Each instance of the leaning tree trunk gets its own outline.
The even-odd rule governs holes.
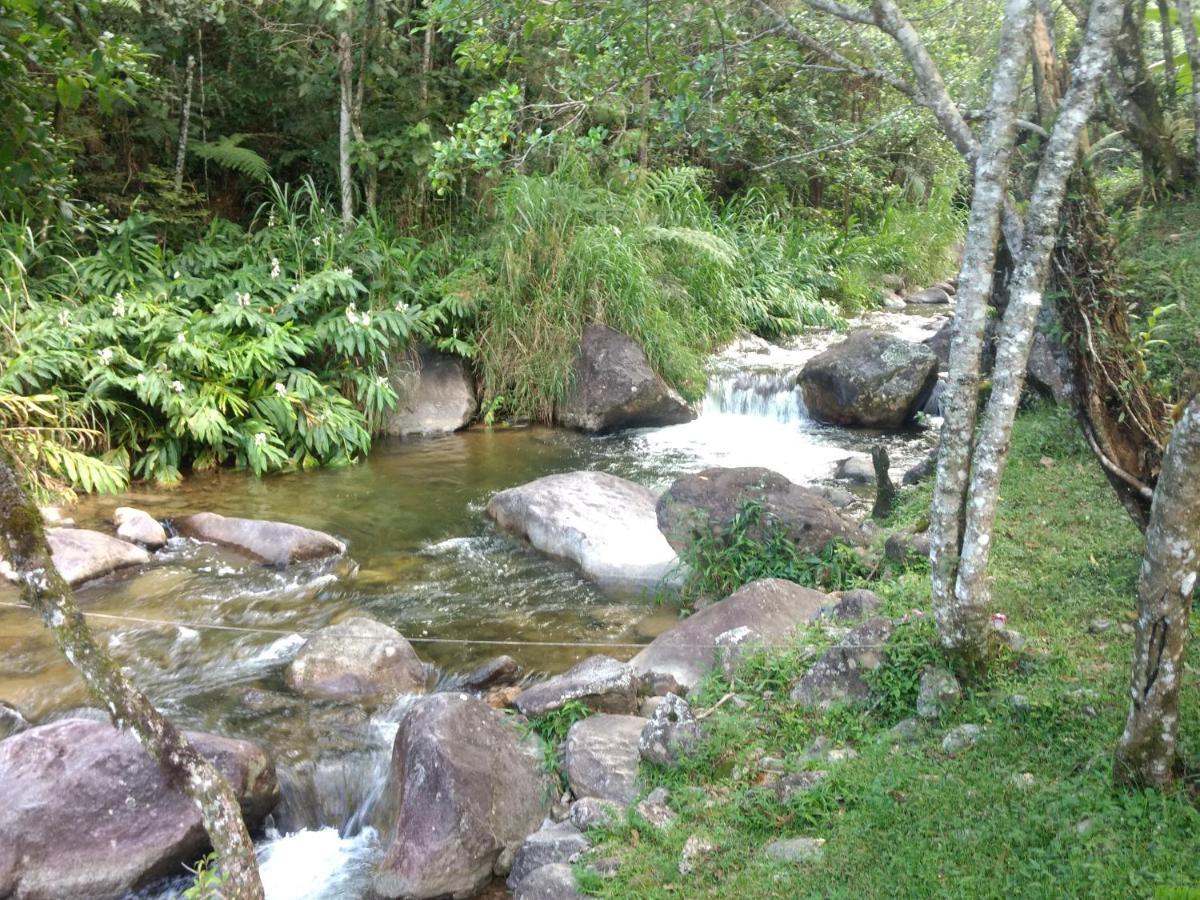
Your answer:
[[[1028,30],[1032,9],[1030,0],[1009,0],[1006,6],[990,108],[990,116],[976,161],[972,205],[959,281],[944,408],[945,413],[931,513],[931,543],[933,610],[943,642],[956,647],[974,643],[968,634],[975,624],[962,618],[953,591],[959,560],[961,531],[978,406],[978,396],[986,322],[1009,167],[1015,144],[1016,113],[1028,52]]]
[[[343,228],[348,231],[352,227],[354,218],[352,177],[350,160],[353,77],[353,63],[351,39],[348,30],[343,30],[338,36],[338,50],[340,93],[339,136],[339,177],[341,200],[341,215]]]
[[[1194,397],[1174,430],[1155,492],[1138,587],[1138,614],[1135,633],[1129,714],[1115,754],[1114,777],[1117,782],[1137,786],[1162,787],[1171,783],[1178,772],[1177,746],[1180,684],[1183,672],[1189,613],[1200,560],[1200,395]]]
[[[129,729],[170,780],[192,799],[200,810],[204,827],[218,856],[223,877],[223,896],[240,900],[259,900],[264,897],[253,845],[245,826],[236,795],[215,767],[193,749],[184,736],[132,684],[96,640],[52,560],[37,507],[26,498],[9,459],[0,452],[0,550],[20,584],[24,601],[39,614],[54,634],[65,657],[80,674],[92,694],[108,710],[116,727]]]
[[[1197,30],[1193,14],[1191,0],[1177,0],[1178,13],[1185,46],[1191,70],[1191,95],[1195,132],[1195,169],[1200,172],[1200,41],[1197,36]]]
[[[195,63],[195,57],[189,53],[187,58],[185,82],[181,112],[179,140],[178,144],[174,180],[174,189],[176,193],[181,192],[184,174],[191,110],[191,104]]]
[[[1009,302],[1002,321],[993,374],[992,389],[971,458],[971,481],[965,504],[965,517],[951,619],[958,627],[953,633],[942,632],[942,641],[967,658],[980,657],[988,652],[990,592],[987,571],[1001,478],[1042,301],[1045,281],[1058,230],[1059,214],[1068,180],[1075,166],[1081,134],[1092,113],[1102,77],[1109,67],[1114,38],[1121,24],[1122,0],[1093,0],[1082,47],[1072,69],[1072,82],[1064,99],[1040,163],[1026,219],[1023,238],[1009,290]]]

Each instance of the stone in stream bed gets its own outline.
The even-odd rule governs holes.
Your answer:
[[[46,528],[45,533],[55,567],[66,582],[73,587],[122,569],[145,564],[150,561],[150,555],[142,548],[123,540],[92,530],[72,528]],[[0,560],[0,568],[11,581],[10,568]]]
[[[656,496],[647,488],[610,474],[592,471],[578,471],[548,476],[495,494],[487,504],[487,514],[502,528],[517,533],[543,552],[576,562],[587,576],[599,582],[656,585],[675,572],[677,555],[659,531],[655,511]]]
[[[164,876],[184,874],[183,865],[193,863],[209,846],[198,808],[180,790],[174,787],[129,731],[119,731],[106,722],[70,719],[26,730],[0,743],[0,897],[40,900],[119,898]],[[237,795],[249,828],[256,828],[280,800],[272,761],[256,745],[213,735],[188,733],[187,737],[197,751],[215,763]]]
[[[632,339],[602,324],[592,323],[584,329],[574,370],[571,390],[555,410],[556,421],[561,425],[587,432],[605,432],[626,428],[672,425],[690,421],[696,417],[696,412],[651,368],[644,352]]]
[[[347,546],[341,541],[323,532],[287,523],[224,516],[206,512],[175,518],[171,524],[179,535],[232,548],[270,565],[282,567],[295,563],[343,555]]]
[[[385,898],[471,897],[490,881],[502,853],[513,854],[542,824],[551,807],[552,788],[542,770],[539,753],[522,745],[520,734],[502,714],[466,694],[439,693],[419,700],[403,714],[395,740],[388,782],[384,792],[386,851],[371,882],[374,895]]]
[[[422,346],[416,351],[391,360],[389,381],[398,398],[396,408],[385,417],[382,431],[389,435],[416,435],[454,432],[468,425],[479,407],[474,385],[460,358]]]
[[[604,655],[596,655],[583,660],[566,672],[524,690],[514,701],[514,706],[523,714],[530,717],[540,716],[559,708],[569,701],[578,701],[593,711],[626,714],[634,713],[638,707],[634,674],[629,665]]]
[[[167,543],[167,533],[163,526],[148,513],[142,510],[130,507],[119,507],[113,512],[112,519],[118,538],[154,550],[159,549]]]
[[[366,617],[353,617],[321,629],[307,642],[288,667],[285,676],[288,687],[305,696],[319,699],[373,703],[389,702],[402,694],[421,694],[427,690],[430,679],[430,668],[420,661],[409,642],[395,629]]]

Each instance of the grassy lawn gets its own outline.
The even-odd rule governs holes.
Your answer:
[[[993,555],[994,604],[1029,641],[1023,653],[1000,660],[985,676],[966,683],[962,705],[906,742],[887,733],[892,724],[913,715],[919,670],[938,656],[928,615],[927,573],[918,568],[891,571],[875,587],[892,616],[922,608],[927,616],[897,630],[889,660],[874,678],[882,699],[869,708],[836,708],[818,715],[793,709],[786,699],[789,686],[804,669],[803,649],[751,658],[732,682],[714,674],[694,698],[693,708],[706,707],[733,690],[749,704],[741,711],[728,701],[705,722],[710,737],[698,753],[671,771],[643,766],[647,787],[666,785],[678,817],[662,833],[636,817],[599,835],[591,858],[620,857],[619,876],[610,880],[581,873],[586,890],[606,897],[1138,897],[1187,895],[1161,888],[1200,886],[1200,855],[1195,852],[1200,819],[1188,786],[1166,795],[1115,790],[1110,783],[1111,753],[1125,716],[1131,637],[1119,627],[1131,619],[1141,542],[1066,415],[1041,409],[1020,417],[1006,475]],[[761,784],[760,759],[779,758],[791,769],[827,768],[831,775],[815,788],[784,803]],[[795,836],[825,838],[823,859],[808,863],[773,863],[762,850],[771,840]],[[985,736],[975,748],[950,757],[940,749],[945,731],[963,722],[984,726]],[[819,734],[857,751],[858,757],[833,764],[803,761],[805,751]],[[693,834],[715,847],[687,877],[679,873],[680,850]],[[1185,689],[1181,732],[1189,749],[1200,733],[1192,676]],[[907,495],[894,524],[923,516],[928,488]],[[1088,624],[1099,617],[1113,621],[1108,631],[1092,635]]]

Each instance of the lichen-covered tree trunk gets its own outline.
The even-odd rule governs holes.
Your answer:
[[[340,32],[338,38],[339,83],[340,110],[339,119],[339,177],[341,200],[341,215],[343,228],[349,231],[354,219],[353,190],[350,159],[353,77],[353,62],[351,38],[348,29]]]
[[[1200,171],[1200,79],[1197,75],[1200,71],[1200,44],[1194,19],[1191,0],[1177,0],[1180,25],[1184,43],[1192,74],[1191,85],[1191,97],[1195,130],[1195,164],[1197,171]]]
[[[1159,14],[1159,22],[1163,55],[1163,71],[1166,84],[1166,97],[1169,102],[1175,99],[1178,73],[1175,61],[1175,53],[1171,20],[1170,0],[1157,0],[1157,7]]]
[[[1025,222],[1024,235],[1009,290],[1009,301],[1002,322],[993,373],[992,391],[980,425],[973,456],[953,606],[960,629],[953,635],[943,634],[943,640],[967,657],[987,654],[990,593],[987,574],[992,533],[1002,475],[1042,299],[1050,259],[1058,232],[1059,214],[1067,182],[1075,166],[1081,134],[1095,106],[1097,93],[1111,60],[1114,39],[1120,27],[1123,4],[1120,0],[1093,0],[1081,49],[1072,68],[1072,80],[1041,160]]]
[[[1176,776],[1179,695],[1190,608],[1200,562],[1200,396],[1194,397],[1174,430],[1155,491],[1138,588],[1138,615],[1135,630],[1129,713],[1115,753],[1114,776],[1117,782],[1137,786],[1164,787]]]
[[[960,541],[978,407],[978,393],[988,305],[991,295],[1003,204],[1014,145],[1016,110],[1028,55],[1028,31],[1033,7],[1028,0],[1011,0],[1006,5],[987,125],[976,163],[972,203],[958,287],[955,321],[943,407],[945,412],[931,513],[931,544],[933,607],[942,640],[952,647],[972,643],[963,630],[971,625],[958,614],[953,591],[959,563]]]
[[[105,706],[117,728],[128,728],[168,777],[196,803],[224,875],[223,896],[240,900],[258,900],[264,896],[257,868],[253,844],[246,829],[236,795],[217,769],[190,746],[184,736],[131,684],[121,670],[96,641],[65,582],[54,565],[45,538],[40,511],[25,495],[10,460],[0,451],[0,551],[18,579],[24,601],[39,614],[52,631],[65,657],[82,677],[92,695]]]
[[[177,193],[181,191],[184,173],[191,113],[191,104],[195,66],[196,62],[194,56],[189,53],[186,64],[186,72],[180,121],[180,128],[174,179],[174,189]]]

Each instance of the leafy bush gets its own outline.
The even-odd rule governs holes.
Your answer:
[[[684,598],[693,602],[699,598],[723,598],[744,585],[763,578],[779,578],[822,590],[840,590],[863,581],[871,571],[855,549],[842,542],[833,542],[820,554],[806,553],[791,540],[785,528],[769,519],[761,504],[753,501],[744,501],[728,527],[716,535],[706,533],[686,546],[680,553],[681,562],[686,566],[688,575],[683,591]]]

